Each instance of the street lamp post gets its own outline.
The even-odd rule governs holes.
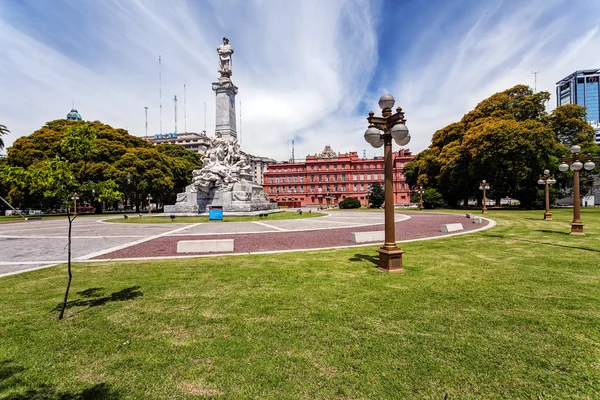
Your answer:
[[[422,211],[424,207],[423,206],[423,194],[424,190],[422,185],[418,186],[413,187],[413,190],[420,195],[419,202],[419,210]]]
[[[544,220],[552,220],[552,215],[550,209],[549,185],[555,184],[556,180],[550,175],[550,170],[544,170],[544,175],[541,175],[538,181],[538,184],[545,185],[545,207]]]
[[[382,111],[382,117],[375,117],[371,110],[368,118],[369,126],[364,135],[366,141],[375,148],[384,147],[385,181],[385,240],[383,246],[377,250],[379,254],[379,270],[390,272],[403,271],[402,264],[402,255],[404,251],[397,247],[395,237],[394,200],[393,186],[392,139],[400,146],[408,144],[410,140],[410,135],[405,123],[404,114],[399,106],[396,113],[392,115],[392,108],[396,102],[392,95],[386,94],[381,97],[378,103]]]
[[[153,199],[151,195],[149,194],[148,193],[146,200],[147,198],[148,204],[148,213],[150,216],[151,212],[151,200]]]
[[[74,202],[74,215],[77,215],[77,201],[79,198],[78,194],[75,192],[71,198]]]
[[[581,150],[581,146],[575,145],[570,148],[570,152],[572,153],[571,158],[563,157],[562,162],[558,167],[560,172],[565,172],[570,168],[573,172],[574,179],[573,184],[573,200],[574,204],[573,213],[573,220],[571,223],[571,235],[584,235],[584,225],[581,220],[580,211],[580,194],[579,171],[583,168],[588,171],[594,169],[595,165],[589,158],[589,153],[586,161],[584,165],[580,160],[579,154]],[[571,165],[567,164],[568,161]]]
[[[490,188],[489,184],[485,181],[487,180],[482,180],[479,185],[479,190],[483,190],[483,198],[482,203],[483,201],[482,213],[484,214],[488,213],[487,206],[486,190],[489,190]]]

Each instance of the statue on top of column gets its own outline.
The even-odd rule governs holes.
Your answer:
[[[222,45],[218,46],[217,51],[219,55],[219,64],[218,71],[221,75],[222,78],[229,78],[232,74],[232,68],[231,61],[232,55],[234,51],[231,45],[229,45],[229,39],[224,36]]]

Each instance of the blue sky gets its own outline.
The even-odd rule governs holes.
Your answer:
[[[144,105],[148,108],[149,134],[159,133],[158,54],[162,55],[163,132],[174,131],[173,95],[178,97],[178,131],[202,131],[206,123],[208,135],[214,134],[215,96],[210,83],[218,78],[216,48],[226,35],[234,48],[232,81],[239,87],[237,111],[242,113],[242,148],[250,153],[279,159],[289,158],[288,140],[296,139],[296,159],[321,151],[326,144],[341,152],[366,150],[369,157],[382,152],[369,147],[363,138],[368,110],[379,112],[376,101],[383,93],[391,93],[405,112],[412,138],[409,148],[418,153],[429,145],[433,132],[456,120],[489,95],[521,83],[534,86],[534,71],[538,71],[536,88],[552,92],[549,108],[554,108],[554,83],[577,69],[600,68],[600,0],[502,0],[218,0],[0,0],[0,121],[12,131],[4,140],[9,147],[16,138],[30,134],[49,120],[64,118],[74,102],[84,119],[98,120],[116,127],[127,128],[133,135],[144,136]]]

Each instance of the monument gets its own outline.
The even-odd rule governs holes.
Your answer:
[[[216,92],[216,119],[215,136],[220,137],[237,139],[236,124],[235,99],[238,89],[231,81],[232,69],[232,55],[234,51],[227,38],[224,36],[222,45],[218,46],[217,51],[219,55],[219,62],[218,71],[221,75],[216,82],[212,82],[212,90]]]
[[[219,66],[218,71],[221,75],[217,82],[212,82],[212,87],[216,94],[216,118],[215,137],[209,139],[209,145],[203,157],[203,168],[193,171],[191,184],[186,187],[185,192],[177,194],[176,205],[165,205],[165,212],[172,214],[200,214],[205,213],[212,207],[220,207],[224,212],[237,213],[249,213],[277,209],[277,204],[269,202],[262,186],[252,181],[251,167],[247,155],[241,151],[237,141],[235,103],[235,99],[238,89],[231,81],[232,70],[231,65],[233,50],[227,38],[223,38],[223,44],[216,49],[219,55]]]

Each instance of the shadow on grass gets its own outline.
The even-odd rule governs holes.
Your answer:
[[[558,247],[588,251],[595,252],[599,252],[600,254],[600,249],[596,249],[579,246],[574,246],[566,245],[555,243],[544,242],[533,240],[523,239],[494,234],[487,234],[486,237],[493,237],[516,241],[537,244]],[[568,235],[568,233],[559,232],[551,231],[540,231],[543,232],[562,234]]]
[[[87,298],[93,297],[87,300],[80,299],[67,302],[66,308],[79,307],[85,307],[90,308],[103,305],[109,302],[124,301],[130,300],[143,295],[143,293],[140,289],[140,285],[123,289],[117,292],[112,293],[108,296],[100,297],[103,293],[103,288],[92,288],[76,293]],[[53,311],[59,311],[63,305],[59,302]]]
[[[0,392],[7,393],[9,389],[12,393],[2,397],[3,400],[117,400],[121,397],[118,392],[105,383],[97,384],[78,392],[60,392],[56,390],[48,384],[41,384],[34,388],[18,376],[22,372],[27,368],[14,364],[12,359],[0,360]]]
[[[379,259],[377,256],[360,254],[355,254],[354,257],[350,258],[349,257],[349,261],[368,261],[372,263],[377,266],[379,265]]]
[[[555,234],[566,236],[569,236],[570,234],[570,232],[563,231],[545,230],[534,230],[534,232],[550,233]]]
[[[45,384],[43,384],[36,388],[30,388],[23,392],[3,397],[4,400],[116,400],[122,397],[106,383],[101,383],[94,385],[79,392],[61,392],[57,391],[50,386]]]

